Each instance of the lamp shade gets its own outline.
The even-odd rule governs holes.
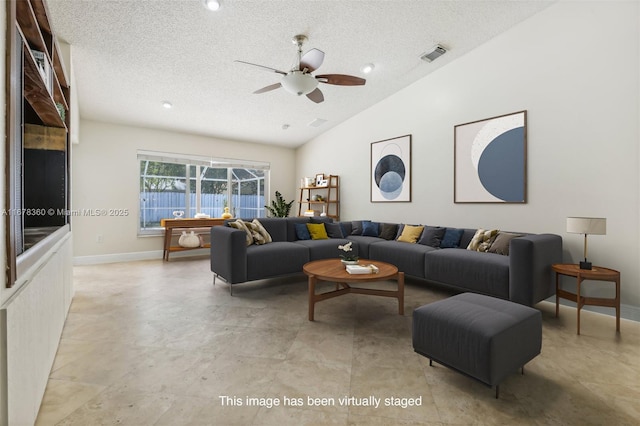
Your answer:
[[[566,224],[566,231],[569,233],[573,233],[595,235],[606,235],[606,218],[577,217],[567,217]]]

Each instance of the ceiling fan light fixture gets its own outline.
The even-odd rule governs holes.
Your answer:
[[[316,89],[318,82],[312,75],[306,74],[301,71],[293,70],[282,78],[281,84],[284,89],[290,93],[300,96],[305,95]]]
[[[220,0],[204,0],[204,4],[207,9],[211,11],[216,11],[220,9],[221,5]]]
[[[364,65],[359,69],[365,74],[368,74],[374,70],[375,66],[373,63],[368,63]]]

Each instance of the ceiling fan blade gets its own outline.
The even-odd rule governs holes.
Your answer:
[[[365,85],[366,80],[361,78],[349,75],[339,74],[328,74],[324,75],[319,75],[315,77],[320,82],[328,84],[348,86]]]
[[[281,83],[277,83],[270,85],[260,89],[253,92],[255,94],[259,94],[263,93],[277,89],[281,87]]]
[[[280,74],[285,75],[288,73],[286,72],[269,67],[252,63],[244,61],[237,60],[233,61],[236,62],[250,65],[262,68],[269,71]]]
[[[310,50],[303,55],[300,60],[300,70],[304,70],[306,68],[308,72],[312,72],[321,66],[323,62],[324,58],[324,52],[316,48]]]
[[[316,88],[315,90],[306,95],[309,99],[316,103],[320,103],[324,101],[324,97],[323,94],[320,89]]]

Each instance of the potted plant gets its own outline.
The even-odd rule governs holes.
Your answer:
[[[275,200],[271,200],[271,206],[264,206],[270,213],[272,217],[286,217],[289,215],[291,207],[294,201],[286,202],[279,191],[275,191]]]

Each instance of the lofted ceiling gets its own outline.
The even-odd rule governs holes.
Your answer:
[[[552,1],[520,1],[498,0],[485,1],[369,0],[221,0],[222,7],[216,12],[208,11],[200,0],[47,0],[52,25],[59,38],[71,45],[81,118],[203,135],[219,138],[296,147],[443,66],[550,5]],[[235,62],[241,60],[287,71],[296,63],[296,47],[290,40],[297,34],[306,34],[309,39],[302,50],[316,48],[325,52],[324,64],[313,74],[338,73],[367,78],[367,85],[350,87],[319,84],[326,100],[319,105],[280,89],[257,95],[251,92],[279,81],[281,75]],[[449,51],[431,64],[419,58],[436,44],[444,45]],[[375,65],[374,71],[365,76],[359,69],[368,62]],[[317,128],[308,125],[317,118],[327,121]],[[174,105],[166,110],[161,103],[166,100]]]

